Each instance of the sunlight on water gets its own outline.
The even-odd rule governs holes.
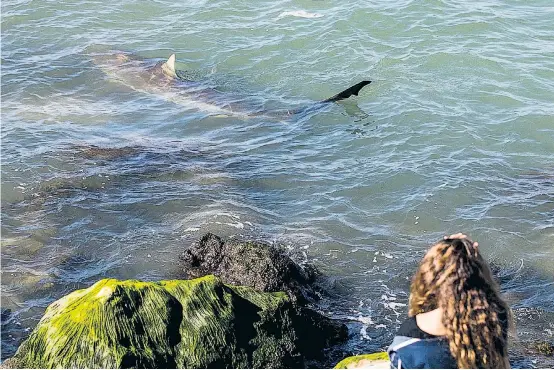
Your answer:
[[[2,357],[10,356],[40,318],[47,305],[64,294],[105,277],[155,279],[180,277],[178,254],[208,230],[222,236],[241,235],[275,241],[303,253],[329,276],[342,299],[321,306],[331,314],[348,320],[357,336],[352,341],[353,352],[386,347],[405,312],[409,279],[426,247],[447,233],[463,230],[479,241],[486,256],[500,267],[503,289],[517,317],[519,340],[552,339],[554,304],[554,58],[554,10],[549,2],[370,1],[346,4],[305,1],[240,2],[236,1],[140,2],[48,2],[32,1],[2,1],[2,310],[12,310],[2,327]],[[366,78],[373,81],[357,98],[291,117],[259,114],[264,111],[288,112],[317,103]],[[174,53],[180,76],[192,80],[180,86],[153,85],[151,68]],[[130,55],[143,61],[122,75],[119,66],[98,62],[99,49],[107,56]]]

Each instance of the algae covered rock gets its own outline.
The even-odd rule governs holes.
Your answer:
[[[339,362],[334,368],[335,369],[367,368],[368,369],[390,369],[390,360],[388,354],[385,352],[377,352],[379,353],[366,354],[348,357]]]
[[[280,248],[260,242],[231,240],[225,241],[213,234],[208,233],[184,252],[181,257],[185,273],[191,278],[203,276],[209,274],[213,274],[221,278],[225,283],[248,286],[264,292],[271,292],[284,291],[293,299],[309,300],[317,297],[312,285],[316,276],[314,268],[302,268],[297,264]]]
[[[544,356],[554,356],[554,343],[551,343],[547,341],[537,341],[531,346],[532,350]]]
[[[155,282],[121,281],[110,279],[101,280],[89,288],[76,291],[51,304],[29,338],[21,345],[16,354],[6,365],[21,367],[46,368],[210,368],[272,368],[303,367],[307,362],[319,359],[324,348],[346,338],[346,328],[332,323],[314,311],[295,307],[285,293],[260,293],[250,288],[228,286],[212,275],[192,280],[175,280]]]

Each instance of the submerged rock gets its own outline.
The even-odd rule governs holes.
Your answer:
[[[128,367],[149,368],[299,368],[311,364],[318,366],[317,360],[321,359],[325,348],[346,339],[346,328],[327,319],[314,311],[293,305],[285,293],[262,293],[250,288],[225,285],[213,275],[192,280],[175,280],[155,282],[123,281],[112,279],[101,280],[89,288],[76,291],[51,304],[29,338],[22,344],[13,358],[2,365],[7,367],[44,368],[122,368]]]
[[[94,145],[77,145],[72,148],[76,150],[77,154],[85,158],[90,159],[111,160],[138,154],[142,148],[138,147],[123,147],[117,148],[101,147]]]
[[[185,273],[191,278],[203,276],[209,274],[213,274],[221,278],[225,283],[248,286],[264,292],[271,292],[284,291],[294,300],[311,300],[317,297],[313,287],[316,275],[314,268],[302,268],[291,259],[281,248],[263,243],[250,241],[243,242],[231,240],[225,242],[216,235],[208,233],[184,252],[181,257]]]

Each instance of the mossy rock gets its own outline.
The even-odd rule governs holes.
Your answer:
[[[335,369],[364,368],[383,369],[390,369],[390,360],[388,354],[385,352],[377,352],[379,353],[366,354],[348,357],[339,362],[334,368]]]
[[[321,357],[324,348],[345,338],[345,328],[332,323],[315,312],[295,307],[285,293],[260,293],[250,288],[228,286],[212,275],[192,280],[176,280],[155,282],[123,281],[112,279],[101,280],[89,288],[76,291],[51,304],[37,326],[9,363],[28,368],[211,368],[275,368],[302,367],[305,363]],[[312,341],[319,336],[326,340]]]
[[[554,356],[554,344],[549,342],[544,341],[542,342],[535,342],[533,346],[536,351],[540,354],[546,356]]]

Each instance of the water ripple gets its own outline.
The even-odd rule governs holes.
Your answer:
[[[205,231],[275,240],[305,254],[336,280],[330,283],[341,298],[328,306],[330,314],[352,321],[354,351],[376,350],[387,345],[404,312],[410,274],[427,245],[449,231],[465,230],[480,242],[486,256],[498,262],[505,276],[521,260],[522,268],[502,288],[520,313],[518,322],[531,339],[550,337],[525,318],[526,309],[545,323],[553,309],[554,167],[554,108],[553,9],[546,0],[531,3],[489,1],[481,2],[430,1],[359,2],[354,4],[216,1],[95,2],[79,1],[69,3],[12,0],[2,1],[2,306],[13,311],[15,325],[3,328],[2,353],[10,356],[53,299],[103,277],[154,279],[180,277],[177,255]],[[183,107],[163,98],[134,91],[105,75],[93,62],[91,52],[102,45],[160,61],[175,51],[179,70],[229,95],[225,101],[281,110],[301,106],[329,97],[364,78],[374,81],[355,100],[284,122],[262,118],[214,117],[193,106]],[[302,11],[319,17],[279,16]]]

